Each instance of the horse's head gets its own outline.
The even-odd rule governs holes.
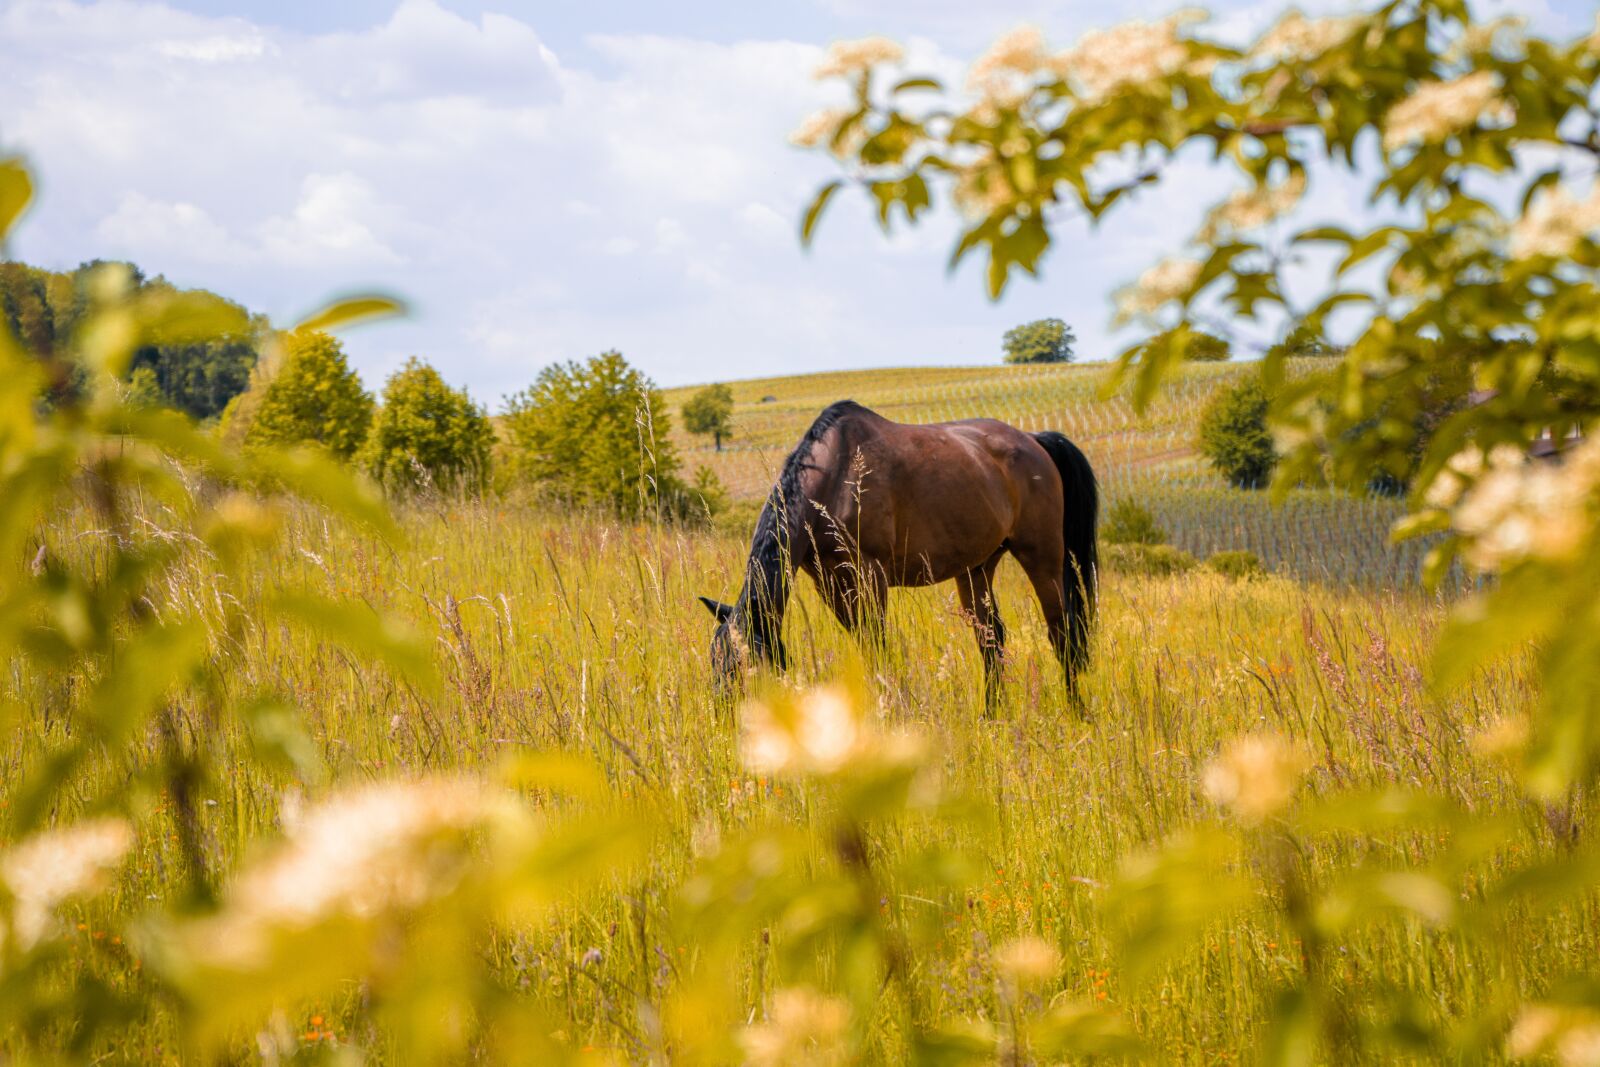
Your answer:
[[[712,667],[719,684],[725,687],[731,686],[745,669],[759,662],[774,665],[781,671],[786,668],[787,656],[780,637],[770,632],[771,627],[747,624],[738,608],[701,595],[700,599],[717,621],[710,647]]]

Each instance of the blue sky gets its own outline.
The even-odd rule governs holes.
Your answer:
[[[40,174],[41,196],[12,243],[11,254],[52,268],[120,256],[182,284],[211,287],[285,323],[339,291],[376,286],[412,300],[410,318],[351,331],[346,344],[370,388],[415,353],[492,406],[551,362],[618,348],[662,385],[864,366],[994,362],[1003,330],[1019,321],[1054,314],[1075,325],[1084,357],[1106,357],[1128,340],[1109,332],[1110,292],[1177,244],[1231,182],[1198,162],[1097,229],[1067,224],[1040,280],[1017,283],[998,306],[984,299],[975,269],[943,271],[953,232],[947,220],[886,240],[869,224],[865,204],[842,201],[807,254],[797,246],[796,219],[811,191],[834,172],[827,160],[789,148],[784,137],[808,111],[835,98],[809,74],[829,40],[881,32],[908,44],[911,67],[951,75],[1006,29],[1033,22],[1061,47],[1114,20],[1165,13],[1173,3],[1072,0],[802,0],[732,3],[548,0],[380,0],[132,3],[125,0],[8,0],[0,3],[0,148],[25,152]],[[1479,4],[1484,14],[1525,13],[1543,31],[1568,35],[1593,25],[1594,0],[1500,0]],[[1227,32],[1246,33],[1271,21],[1282,5],[1264,0],[1233,0],[1212,6]],[[1311,189],[1308,208],[1336,219],[1362,209],[1342,182]],[[1346,10],[1331,0],[1309,5],[1320,13]]]

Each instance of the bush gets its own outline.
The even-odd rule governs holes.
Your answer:
[[[1169,545],[1136,544],[1112,544],[1107,546],[1102,556],[1105,566],[1113,572],[1160,577],[1170,576],[1188,572],[1198,565],[1196,558],[1189,553]]]
[[[1073,355],[1073,346],[1076,340],[1073,329],[1060,319],[1048,318],[1020,325],[1008,331],[1003,337],[1004,358],[1006,363],[1015,364],[1071,362]]]
[[[319,445],[340,459],[350,459],[365,442],[374,414],[374,402],[349,364],[339,340],[321,331],[296,331],[282,336],[282,348],[254,371],[250,388],[229,402],[222,419],[224,437],[236,443],[281,446],[309,443]]]
[[[671,416],[650,378],[629,366],[621,354],[612,350],[582,364],[571,362],[545,368],[531,387],[507,398],[503,425],[508,438],[507,453],[516,477],[554,491],[569,500],[598,504],[621,515],[635,516],[664,509],[679,518],[693,513],[691,498],[679,474],[679,462],[669,437]]]
[[[1252,378],[1215,395],[1202,414],[1199,429],[1199,450],[1232,487],[1252,489],[1263,488],[1269,481],[1278,458],[1266,422],[1269,399],[1259,382]]]
[[[462,390],[451,389],[433,367],[413,357],[385,385],[383,401],[362,454],[363,464],[375,479],[390,489],[415,489],[431,487],[479,492],[487,482],[494,433],[485,411]]]
[[[1234,579],[1250,579],[1265,576],[1266,570],[1261,560],[1255,553],[1244,550],[1227,550],[1214,553],[1205,562],[1206,568],[1224,576]]]
[[[1101,539],[1110,544],[1135,544],[1152,545],[1165,543],[1167,539],[1166,531],[1160,527],[1149,510],[1132,499],[1124,497],[1113,504],[1101,529]]]

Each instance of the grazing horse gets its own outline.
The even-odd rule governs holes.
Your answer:
[[[712,642],[712,662],[721,682],[732,681],[749,657],[785,670],[788,658],[780,632],[795,570],[805,571],[846,630],[881,635],[887,588],[956,581],[963,610],[972,618],[984,664],[987,702],[992,706],[997,696],[1005,633],[993,596],[993,576],[1003,555],[1009,551],[1026,571],[1044,612],[1050,641],[1071,689],[1088,656],[1088,633],[1095,597],[1097,488],[1092,468],[1078,448],[1058,432],[1027,433],[993,419],[977,419],[925,425],[899,425],[847,399],[825,408],[789,455],[756,524],[741,592],[732,606],[701,596],[718,623]]]

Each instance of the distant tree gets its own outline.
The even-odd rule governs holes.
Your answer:
[[[1148,509],[1131,498],[1125,497],[1113,503],[1101,528],[1100,539],[1109,544],[1139,544],[1152,545],[1166,543],[1167,533],[1157,522],[1154,516]]]
[[[700,389],[683,405],[682,411],[685,427],[689,432],[700,435],[713,435],[716,451],[721,452],[723,437],[731,437],[733,433],[732,423],[733,397],[731,388],[725,384],[713,384]]]
[[[127,386],[127,396],[130,403],[140,407],[156,407],[164,405],[165,398],[161,390],[155,373],[150,367],[136,367],[130,376]]]
[[[1047,318],[1016,326],[1004,335],[1005,362],[1015,364],[1038,363],[1064,363],[1073,360],[1076,339],[1072,328],[1058,318]]]
[[[1341,357],[1344,353],[1344,347],[1333,345],[1314,323],[1302,320],[1294,325],[1284,339],[1269,349],[1269,358],[1274,356],[1303,357]]]
[[[478,492],[487,484],[495,433],[486,412],[463,390],[451,389],[435,369],[414,357],[387,380],[379,408],[361,456],[364,467],[381,483],[390,489],[418,489],[426,486]]]
[[[1184,325],[1154,335],[1146,341],[1140,353],[1140,358],[1155,357],[1159,353],[1164,353],[1168,346],[1175,346],[1172,357],[1194,362],[1221,362],[1231,358],[1231,346],[1224,338]]]
[[[236,434],[241,422],[246,443],[280,444],[315,443],[341,459],[350,459],[366,440],[373,418],[373,400],[349,365],[339,340],[320,331],[296,331],[283,337],[283,350],[275,368],[256,383],[261,390],[258,405],[241,400],[228,415],[228,433]]]
[[[570,362],[547,367],[530,387],[507,398],[503,426],[508,439],[508,452],[516,477],[550,489],[571,500],[600,504],[623,515],[637,515],[665,507],[676,515],[690,510],[676,455],[668,436],[670,417],[658,391],[647,377],[627,364],[621,353],[610,351],[582,363]]]
[[[1278,459],[1266,422],[1269,399],[1259,382],[1253,377],[1237,385],[1219,391],[1208,404],[1201,417],[1199,428],[1199,449],[1215,468],[1233,487],[1253,489],[1265,487]]]

